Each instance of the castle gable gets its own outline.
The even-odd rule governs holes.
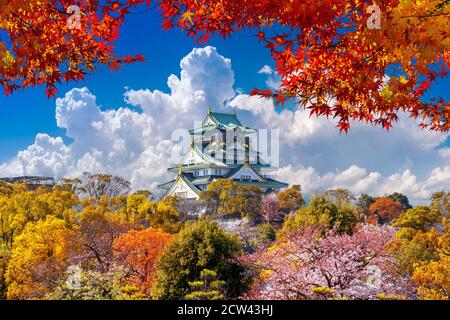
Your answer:
[[[229,177],[230,179],[237,180],[249,180],[258,181],[263,179],[263,177],[258,174],[255,170],[248,165],[242,165],[242,166],[234,171]]]
[[[168,191],[166,195],[167,196],[177,196],[181,198],[197,198],[199,190],[195,187],[189,183],[188,184],[187,180],[180,176]]]

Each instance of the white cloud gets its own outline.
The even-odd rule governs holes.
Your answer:
[[[201,49],[195,49],[180,61],[180,75],[170,75],[167,82],[169,91],[151,90],[126,90],[124,97],[125,102],[138,108],[138,112],[128,108],[102,111],[97,104],[96,97],[86,88],[72,90],[56,101],[56,124],[65,131],[72,142],[66,145],[62,138],[39,134],[33,144],[9,161],[0,165],[0,176],[10,176],[26,174],[47,175],[59,177],[77,175],[84,171],[113,173],[124,176],[132,181],[134,188],[151,188],[173,177],[166,172],[166,167],[174,163],[175,156],[181,152],[181,147],[175,142],[178,134],[177,128],[191,129],[195,121],[202,121],[209,106],[216,110],[225,111],[236,108],[244,123],[257,128],[274,128],[280,130],[281,167],[276,173],[279,178],[292,184],[301,184],[307,194],[327,189],[340,187],[347,188],[356,193],[382,194],[397,191],[405,193],[416,203],[425,201],[433,190],[450,189],[450,148],[438,148],[448,137],[443,134],[430,133],[420,129],[415,121],[401,114],[399,123],[390,133],[364,124],[354,123],[349,135],[340,135],[336,126],[336,121],[323,118],[309,117],[308,111],[298,109],[292,106],[277,112],[272,100],[249,96],[234,88],[234,74],[230,60],[220,55],[214,47],[208,47]],[[267,77],[266,85],[273,89],[279,88],[279,76],[267,65],[258,72]]]
[[[264,65],[258,72],[258,74],[266,75],[267,77],[266,82],[266,86],[270,89],[275,91],[279,89],[281,85],[281,76],[269,66],[268,65]]]
[[[0,176],[9,176],[27,174],[46,175],[59,177],[80,175],[83,171],[115,173],[130,179],[135,188],[153,187],[171,177],[167,172],[167,167],[175,161],[174,156],[181,153],[180,146],[170,140],[175,129],[180,128],[190,129],[196,121],[201,121],[205,115],[209,106],[218,109],[224,109],[225,102],[234,97],[234,73],[231,67],[231,61],[219,55],[214,47],[208,47],[201,49],[195,49],[182,59],[180,76],[172,75],[168,77],[169,94],[156,90],[127,90],[124,95],[126,103],[141,108],[140,113],[124,107],[116,110],[101,111],[94,96],[87,88],[73,89],[56,101],[56,122],[59,128],[65,129],[67,136],[74,141],[66,146],[61,138],[52,138],[45,134],[38,135],[34,144],[19,153],[17,157],[0,166]]]
[[[449,153],[446,149],[439,148],[449,137],[443,133],[434,133],[420,129],[416,121],[401,113],[399,122],[392,130],[388,131],[362,123],[352,123],[352,128],[348,134],[340,134],[336,126],[338,122],[334,119],[310,117],[309,111],[295,107],[286,108],[279,112],[274,112],[275,107],[272,99],[266,99],[242,94],[235,97],[229,104],[233,108],[244,111],[257,128],[279,129],[280,135],[281,163],[285,165],[290,164],[300,164],[313,167],[321,173],[339,168],[347,168],[355,164],[370,171],[377,171],[384,175],[388,175],[408,169],[413,170],[420,178],[424,178],[435,168],[450,165],[450,157],[444,157]]]
[[[273,74],[274,71],[273,70],[270,66],[266,65],[264,65],[258,72],[258,74],[262,74],[269,75]]]
[[[312,118],[308,116],[306,112],[285,109],[280,112],[275,112],[275,106],[272,99],[262,98],[258,96],[251,96],[242,94],[235,97],[228,105],[239,110],[243,110],[248,111],[254,115],[259,128],[274,128],[280,130],[281,137],[286,144],[292,146],[298,143],[306,143],[310,137],[317,136],[328,135],[330,138],[335,137],[335,123],[324,118]]]
[[[58,176],[64,173],[66,167],[70,160],[70,152],[68,148],[60,137],[54,138],[51,137],[46,134],[38,134],[33,145],[29,146],[26,150],[20,151],[17,157],[22,167],[22,174],[26,175],[38,172],[43,175],[53,176],[54,175]]]

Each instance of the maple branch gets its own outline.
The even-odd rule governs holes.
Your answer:
[[[418,19],[427,18],[441,16],[446,16],[450,15],[450,13],[446,12],[447,13],[441,13],[439,14],[435,13],[431,13],[427,15],[418,15],[402,16],[399,18],[420,18]]]
[[[368,56],[362,59],[356,68],[357,69],[359,69],[365,61],[366,62],[367,62],[373,57],[380,51],[384,48],[384,45],[383,45],[379,47],[373,52]]]
[[[20,23],[21,22],[29,28],[30,28],[33,33],[37,36],[39,36],[39,34],[34,28],[31,24],[24,20],[15,12],[13,11],[10,12],[14,15],[12,16],[14,16],[19,19]]]

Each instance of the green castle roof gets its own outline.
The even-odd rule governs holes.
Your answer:
[[[207,117],[212,120],[213,124],[205,125],[199,128],[196,128],[190,131],[191,134],[199,134],[215,130],[219,130],[238,129],[244,132],[252,132],[256,131],[256,130],[246,126],[242,124],[235,113],[230,114],[226,113],[222,113],[209,111]]]
[[[201,191],[198,186],[208,184],[217,179],[229,179],[244,166],[247,165],[252,169],[259,180],[243,180],[236,178],[231,180],[241,185],[250,185],[268,188],[270,189],[274,188],[276,189],[288,187],[288,184],[269,178],[263,177],[257,170],[263,168],[271,168],[270,164],[266,164],[258,159],[258,164],[227,163],[223,163],[216,159],[205,153],[201,146],[194,144],[191,146],[197,154],[203,159],[204,163],[198,163],[193,165],[187,164],[180,165],[168,169],[169,172],[178,173],[177,179],[166,183],[159,186],[159,188],[169,190],[178,179],[182,180],[198,195]],[[214,130],[224,130],[237,129],[243,132],[256,132],[257,130],[247,127],[240,122],[235,113],[232,114],[213,112],[209,109],[207,117],[203,123],[209,123],[199,128],[190,131],[191,134],[203,133]],[[225,168],[232,169],[224,176],[218,176],[214,175],[198,177],[193,175],[193,171],[203,168]],[[259,152],[252,151],[252,154],[259,156]]]
[[[244,127],[237,117],[236,114],[228,114],[224,113],[210,112],[209,115],[219,124],[221,124],[227,127],[237,126],[238,127]]]
[[[195,177],[191,174],[184,173],[178,176],[184,180],[196,193],[200,193],[202,191],[197,188],[197,185],[206,184],[210,183],[215,180],[220,179],[229,179],[229,178],[222,176]],[[274,188],[284,188],[288,187],[288,184],[269,178],[265,178],[264,181],[249,180],[233,179],[232,181],[236,182],[239,185],[247,185],[263,187]],[[176,181],[177,180],[174,180],[158,186],[158,188],[169,190]]]

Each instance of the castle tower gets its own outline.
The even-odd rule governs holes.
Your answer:
[[[201,127],[190,131],[192,142],[188,151],[177,166],[168,169],[169,172],[176,174],[176,179],[158,186],[165,191],[166,196],[176,195],[183,198],[192,199],[197,199],[202,191],[207,190],[209,184],[217,179],[230,179],[241,185],[257,186],[265,193],[275,193],[284,188],[288,187],[287,183],[280,182],[271,178],[269,174],[271,166],[262,160],[258,151],[252,146],[252,137],[256,139],[257,131],[242,124],[235,113],[231,114],[213,112],[210,107]]]

